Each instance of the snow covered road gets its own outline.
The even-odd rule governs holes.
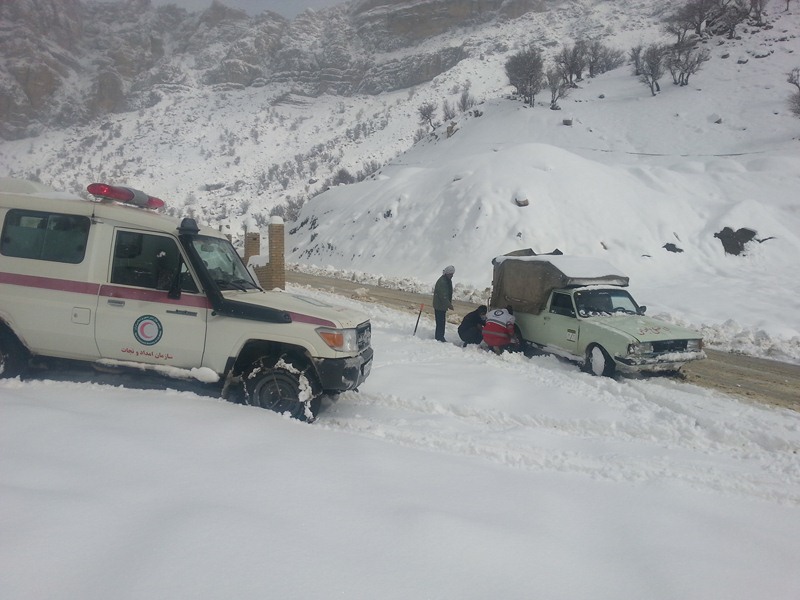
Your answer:
[[[715,349],[706,348],[708,359],[686,364],[681,371],[687,380],[697,385],[755,401],[800,410],[800,364],[781,362],[744,354],[726,339],[722,331],[714,331]],[[417,312],[423,302],[423,314],[431,316],[430,295],[342,279],[293,271],[288,271],[286,276],[291,283],[304,289],[320,289],[341,296],[357,298],[369,302],[368,307],[375,303],[401,310]],[[472,302],[454,301],[455,311],[447,314],[452,321],[470,312],[477,304],[488,299],[475,296]],[[765,348],[767,357],[772,349],[767,343]],[[413,289],[413,283],[408,286]]]
[[[442,345],[430,339],[427,330],[418,337],[409,336],[415,318],[369,304],[374,326],[373,343],[379,350],[372,374],[359,393],[343,393],[335,404],[327,405],[316,425],[431,451],[467,456],[528,470],[579,473],[598,480],[642,482],[671,481],[697,489],[764,499],[800,507],[800,419],[796,413],[749,404],[668,378],[610,380],[581,373],[575,366],[551,357],[527,358],[516,353],[497,356],[474,347],[463,349],[454,344]],[[458,339],[453,330],[449,338]]]

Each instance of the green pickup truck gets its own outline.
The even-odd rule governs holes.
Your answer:
[[[590,258],[560,255],[535,255],[531,252],[520,251],[495,258],[490,308],[512,306],[516,320],[517,333],[524,348],[554,354],[581,364],[588,373],[612,377],[617,373],[676,372],[687,362],[705,358],[701,333],[645,316],[646,307],[638,304],[626,289],[629,279],[606,261]]]

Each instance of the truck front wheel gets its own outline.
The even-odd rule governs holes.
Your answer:
[[[243,376],[244,391],[247,404],[274,411],[302,421],[313,422],[319,409],[321,396],[307,376],[300,370],[282,359],[270,367],[264,359],[258,359]]]
[[[585,364],[585,369],[588,373],[598,376],[614,377],[616,366],[614,361],[603,347],[593,343],[587,350]]]

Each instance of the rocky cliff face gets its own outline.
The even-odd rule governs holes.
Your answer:
[[[414,45],[457,28],[482,23],[499,18],[516,18],[532,10],[543,10],[546,0],[357,0],[352,5],[351,14],[354,27],[361,38],[369,41],[378,50],[390,50]]]
[[[216,1],[202,13],[190,13],[172,6],[154,7],[149,0],[125,0],[114,3],[73,0],[4,0],[0,4],[0,136],[11,140],[35,134],[46,126],[87,122],[104,114],[139,109],[158,101],[162,92],[172,86],[205,86],[230,88],[276,84],[306,95],[368,93],[372,94],[408,87],[430,80],[464,58],[466,50],[453,41],[427,44],[425,50],[414,50],[418,44],[460,28],[497,19],[515,18],[531,10],[541,10],[547,0],[362,0],[317,12],[308,11],[290,22],[270,11],[253,18]]]

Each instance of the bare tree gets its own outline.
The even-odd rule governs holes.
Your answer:
[[[573,46],[565,45],[553,58],[556,70],[562,75],[564,82],[573,85],[575,80],[580,81],[582,78],[582,74],[587,65],[587,42],[580,40]]]
[[[620,66],[624,63],[623,53],[621,51],[604,46],[601,42],[594,40],[587,45],[586,50],[586,63],[589,77],[591,78]]]
[[[723,28],[727,31],[729,39],[733,39],[736,34],[736,27],[747,19],[749,13],[749,9],[747,4],[747,0],[721,0],[722,10],[720,20]]]
[[[511,84],[529,105],[533,106],[536,94],[542,89],[544,76],[543,71],[543,59],[540,50],[531,47],[512,56],[505,62],[505,70]]]
[[[797,91],[792,94],[789,100],[789,106],[790,110],[795,116],[800,117],[800,68],[796,66],[788,75],[787,82],[796,87]]]
[[[640,79],[642,82],[649,86],[652,95],[654,96],[660,91],[659,80],[664,75],[665,67],[665,60],[668,50],[666,46],[659,44],[651,44],[645,48],[642,55]]]
[[[586,69],[587,63],[586,59],[587,47],[587,42],[584,40],[578,40],[570,50],[569,67],[570,73],[574,76],[576,81],[581,81],[584,69]]]
[[[570,84],[565,83],[561,74],[556,68],[550,68],[546,74],[546,84],[551,93],[550,110],[559,110],[558,101],[559,100],[567,97],[571,89]]]
[[[666,58],[666,64],[673,78],[673,82],[677,85],[683,86],[688,85],[689,79],[691,75],[699,71],[703,63],[710,59],[710,52],[706,49],[699,50],[691,45],[686,44],[682,45],[675,44],[670,50]]]
[[[442,108],[443,118],[445,121],[449,121],[455,118],[456,114],[456,111],[454,107],[448,100],[444,100],[442,104]]]
[[[682,9],[684,18],[688,19],[697,35],[701,34],[704,27],[710,25],[719,13],[719,0],[689,0]]]
[[[435,117],[436,110],[436,106],[431,102],[427,101],[418,106],[418,112],[420,119],[420,123],[426,123],[430,126],[431,130],[435,129],[433,121]]]
[[[629,57],[630,61],[633,65],[633,74],[638,77],[641,75],[642,56],[644,48],[642,44],[638,44],[630,49],[629,53]]]
[[[602,43],[597,40],[593,40],[587,44],[586,51],[586,60],[588,72],[588,76],[592,78],[600,72],[600,63],[602,59],[604,51],[604,47]],[[549,71],[548,73],[548,80],[549,78]]]
[[[355,183],[356,179],[346,168],[342,167],[335,173],[331,181],[331,186],[334,186],[342,184],[350,184]]]
[[[750,0],[750,11],[753,15],[758,25],[763,25],[763,14],[768,0]]]
[[[676,43],[680,44],[685,42],[690,32],[695,28],[694,21],[685,5],[675,10],[665,18],[663,28],[666,33],[676,36]]]
[[[464,88],[462,92],[458,102],[458,108],[462,113],[466,112],[472,108],[475,104],[475,99],[470,93],[468,88]]]
[[[371,175],[376,172],[381,168],[381,164],[377,160],[372,159],[363,163],[362,168],[356,176],[357,181],[362,181]]]
[[[791,95],[789,102],[789,107],[791,112],[800,119],[800,92],[796,92]]]
[[[697,50],[695,49],[685,56],[682,66],[682,74],[681,85],[688,85],[689,77],[699,71],[703,63],[704,63],[710,60],[710,52],[706,49]]]
[[[795,67],[787,76],[787,82],[793,85],[798,88],[798,92],[800,92],[800,67]]]
[[[561,75],[565,83],[571,83],[570,59],[571,53],[568,46],[564,46],[553,58],[555,68]]]

